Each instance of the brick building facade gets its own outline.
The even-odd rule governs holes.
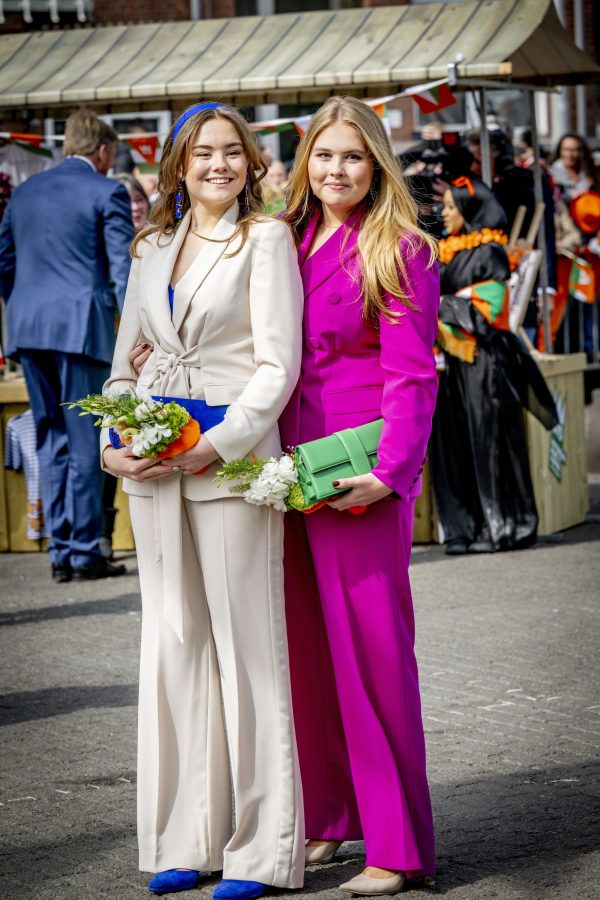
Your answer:
[[[14,32],[55,28],[87,27],[150,22],[187,20],[195,18],[224,18],[239,15],[267,15],[275,13],[298,12],[331,8],[338,9],[357,7],[367,8],[390,5],[408,5],[411,0],[168,0],[80,0],[80,10],[76,10],[74,0],[57,0],[58,20],[52,22],[50,4],[37,0],[30,0],[29,9],[24,9],[23,0],[2,0],[5,22],[0,24],[0,34]]]

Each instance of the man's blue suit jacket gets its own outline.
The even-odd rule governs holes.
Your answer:
[[[129,247],[134,235],[129,198],[124,185],[95,172],[83,159],[68,158],[56,167],[31,177],[16,189],[8,204],[0,230],[0,293],[7,304],[8,356],[18,357],[21,349],[50,350],[79,354],[108,363],[112,361],[115,339],[115,311],[122,308],[130,267]]]

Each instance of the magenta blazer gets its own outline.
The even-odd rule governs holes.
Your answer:
[[[320,218],[317,213],[308,224],[299,247],[299,261],[305,293],[302,370],[298,385],[280,420],[282,443],[288,447],[383,417],[384,422],[374,474],[402,498],[408,499],[420,493],[420,480],[435,407],[438,382],[433,351],[440,298],[439,270],[436,264],[428,268],[429,249],[425,246],[414,251],[407,236],[400,241],[407,275],[403,287],[416,309],[409,309],[391,295],[387,296],[390,309],[402,313],[395,323],[380,315],[378,329],[367,325],[362,318],[362,302],[359,289],[358,226],[363,210],[362,206],[355,209],[340,229],[310,259],[306,256]]]

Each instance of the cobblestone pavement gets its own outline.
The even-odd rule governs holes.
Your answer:
[[[429,767],[438,836],[439,874],[437,892],[454,900],[503,898],[591,900],[600,897],[598,837],[600,821],[600,658],[599,653],[600,518],[595,514],[589,523],[526,552],[454,559],[445,557],[439,547],[416,547],[412,567]],[[127,559],[131,575],[94,584],[51,585],[47,557],[40,555],[0,555],[0,631],[2,775],[0,805],[4,850],[0,868],[0,896],[7,899],[84,900],[108,897],[123,900],[145,896],[147,877],[137,871],[135,843],[135,707],[140,608],[134,558]],[[336,862],[308,872],[305,894],[342,899],[335,887],[362,867],[361,844],[347,844]],[[185,896],[208,899],[213,881]],[[411,886],[409,894],[422,897],[423,891]]]

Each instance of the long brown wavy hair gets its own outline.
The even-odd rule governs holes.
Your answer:
[[[180,185],[182,193],[182,218],[190,207],[190,198],[181,174],[187,171],[198,132],[204,123],[213,119],[224,119],[232,124],[238,134],[248,161],[248,200],[246,209],[245,187],[238,197],[240,210],[236,229],[233,236],[226,240],[233,242],[237,237],[241,238],[239,245],[231,255],[239,253],[247,239],[250,225],[265,218],[261,194],[260,182],[267,173],[267,167],[253,133],[238,109],[228,106],[202,110],[191,116],[182,126],[174,141],[173,138],[174,124],[164,145],[159,171],[158,188],[159,195],[152,207],[149,219],[150,224],[135,237],[130,251],[133,257],[139,256],[139,245],[152,234],[171,235],[176,231],[181,221],[175,218],[175,199]]]
[[[370,192],[365,199],[365,214],[360,226],[358,243],[361,271],[361,288],[363,300],[363,318],[373,324],[381,314],[390,319],[395,317],[384,297],[387,292],[410,308],[415,308],[402,288],[401,280],[406,274],[405,263],[400,252],[400,239],[405,236],[404,251],[413,254],[425,244],[430,249],[429,266],[434,264],[436,257],[436,241],[419,227],[416,204],[409,190],[399,164],[394,156],[387,134],[380,118],[368,105],[353,97],[330,97],[317,112],[299,144],[288,190],[288,209],[283,217],[290,226],[298,243],[307,224],[316,211],[322,212],[322,204],[311,189],[308,171],[308,163],[317,137],[326,128],[342,121],[354,128],[368,150],[374,165],[374,173]]]

